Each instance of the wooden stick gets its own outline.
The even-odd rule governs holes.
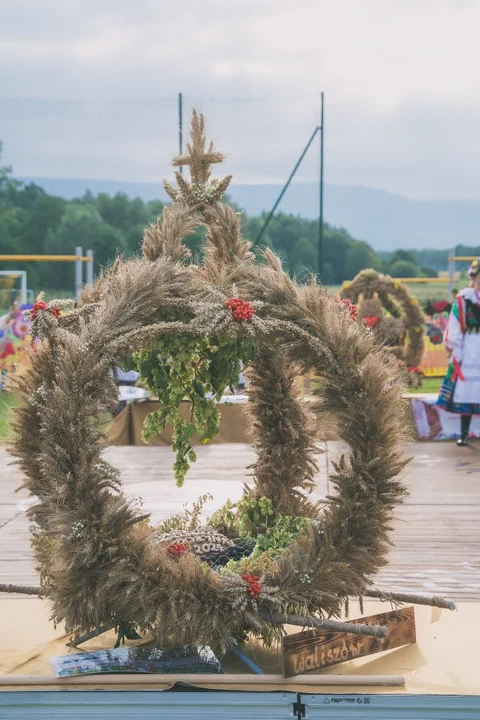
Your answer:
[[[127,686],[134,685],[172,685],[178,682],[199,686],[228,686],[243,685],[277,686],[281,688],[300,685],[319,686],[405,686],[405,680],[404,676],[358,675],[300,675],[289,679],[279,675],[224,674],[106,674],[104,675],[88,675],[57,678],[52,676],[18,675],[0,676],[0,687],[17,686],[45,686],[94,685],[98,686],[115,685]]]
[[[10,584],[0,584],[0,593],[10,593],[32,595],[39,595],[40,591],[40,587],[32,586],[22,586]]]
[[[98,628],[78,637],[67,643],[67,646],[74,648],[100,635],[109,631],[114,628],[114,624],[108,624]]]
[[[262,613],[262,617],[266,620],[274,624],[279,625],[289,624],[304,627],[310,627],[322,629],[335,632],[342,632],[370,636],[378,638],[386,638],[389,634],[389,629],[382,626],[343,622],[309,616],[293,615],[280,615],[276,614],[270,615]]]
[[[456,610],[456,605],[453,601],[435,596],[426,596],[407,593],[395,593],[387,592],[370,588],[364,591],[363,595],[374,598],[378,598],[383,601],[412,603],[412,604],[432,606],[445,609]]]

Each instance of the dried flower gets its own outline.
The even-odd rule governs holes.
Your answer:
[[[84,535],[85,527],[84,523],[80,522],[73,522],[71,528],[70,536],[75,539],[79,539],[83,537]]]

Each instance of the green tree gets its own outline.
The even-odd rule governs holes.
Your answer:
[[[347,270],[347,256],[350,249],[356,241],[352,238],[346,230],[342,228],[336,228],[326,224],[324,230],[323,255],[323,274],[322,281],[327,284],[339,284],[348,279]]]
[[[38,198],[30,213],[25,226],[21,242],[21,251],[27,254],[41,254],[45,252],[45,243],[48,231],[52,231],[56,229],[59,224],[67,206],[67,201],[59,197],[44,194]]]
[[[76,203],[69,203],[56,229],[48,231],[45,243],[45,253],[50,254],[72,254],[76,246],[81,246],[85,249],[93,249],[95,262],[95,273],[99,270],[100,266],[105,267],[115,260],[116,255],[123,252],[126,248],[126,243],[122,232],[104,221],[96,208],[90,204]],[[74,282],[74,269],[71,263],[64,267],[63,263],[58,270],[50,266],[48,272],[48,280],[52,288],[62,289],[71,288]]]
[[[12,201],[17,191],[21,186],[20,182],[12,178],[12,168],[9,166],[4,166],[0,165],[0,252],[7,254],[15,252],[17,242],[17,238],[20,232],[24,218],[21,208],[15,206]],[[1,161],[3,144],[0,140],[0,159]]]
[[[420,272],[422,276],[430,278],[437,278],[439,274],[437,270],[434,268],[427,266],[421,266],[420,268]]]
[[[389,262],[390,266],[394,264],[399,261],[403,261],[411,263],[415,265],[418,265],[416,257],[414,251],[398,249],[391,255]]]
[[[351,245],[347,252],[345,264],[345,274],[344,279],[352,279],[362,270],[368,268],[372,268],[376,270],[380,269],[381,265],[380,261],[372,248],[365,241],[357,241]]]
[[[34,208],[39,199],[47,196],[43,188],[33,183],[27,184],[29,185],[17,187],[10,187],[9,193],[11,202],[15,207],[30,211]]]
[[[415,263],[404,260],[398,260],[390,266],[390,275],[395,278],[408,278],[417,277],[419,273],[419,268]]]
[[[138,252],[141,246],[144,227],[151,222],[155,222],[162,212],[163,206],[162,201],[152,201],[146,204],[139,198],[129,198],[125,193],[118,193],[112,197],[104,193],[100,193],[95,200],[97,208],[103,220],[113,227],[121,231],[125,238],[127,248],[130,254]]]
[[[260,246],[256,249],[260,250],[264,247],[269,247],[282,258],[289,272],[297,274],[307,272],[315,269],[316,261],[315,228],[316,222],[278,212],[271,220],[261,239]],[[266,212],[258,218],[247,218],[245,222],[245,234],[251,242],[255,243],[267,217]]]

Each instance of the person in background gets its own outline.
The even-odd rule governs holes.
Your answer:
[[[134,371],[123,371],[120,367],[116,367],[110,371],[110,376],[113,377],[118,388],[121,386],[135,386],[140,376],[138,372]],[[127,402],[124,400],[119,400],[116,409],[112,415],[114,418],[127,406]]]
[[[18,302],[14,301],[11,306],[8,312],[0,317],[0,331],[5,332],[10,324],[13,322],[18,312]]]
[[[461,414],[461,434],[457,443],[460,447],[467,445],[472,415],[480,415],[480,260],[474,260],[467,273],[471,281],[470,286],[458,292],[449,316],[445,336],[445,345],[451,353],[450,363],[437,402],[438,406],[450,412]]]

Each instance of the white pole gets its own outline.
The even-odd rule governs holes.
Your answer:
[[[78,246],[75,249],[76,260],[75,261],[75,295],[76,299],[79,299],[81,291],[83,278],[82,259],[83,255],[83,251],[82,247]]]
[[[23,305],[27,304],[27,276],[26,271],[21,271],[21,304]]]
[[[87,250],[86,255],[88,259],[86,263],[86,283],[91,286],[93,283],[93,265],[94,259],[92,250]]]

